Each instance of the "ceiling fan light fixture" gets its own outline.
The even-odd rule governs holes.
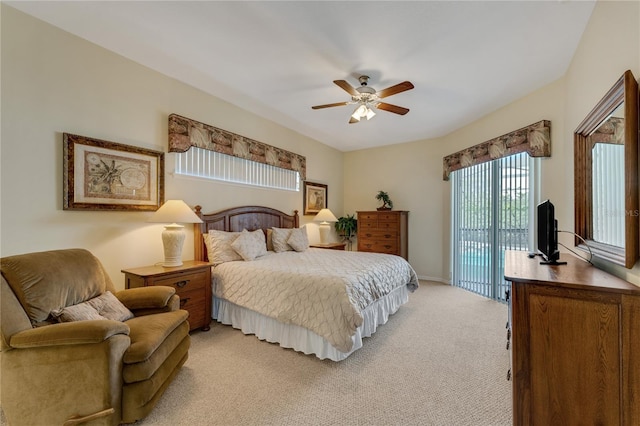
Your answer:
[[[375,116],[377,114],[371,108],[367,108],[366,117],[367,121],[368,120]]]
[[[366,105],[364,104],[360,104],[356,109],[351,116],[354,120],[359,121],[363,118],[365,118],[368,120],[375,116],[376,114],[373,110]]]
[[[367,106],[360,104],[354,111],[351,117],[355,120],[358,121],[362,118],[366,116],[366,112]]]

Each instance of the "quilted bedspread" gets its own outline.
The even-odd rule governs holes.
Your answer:
[[[388,294],[399,286],[407,285],[412,292],[418,287],[418,278],[410,264],[399,256],[372,253],[341,251],[311,248],[303,252],[272,252],[253,261],[237,261],[224,263],[213,268],[213,292],[215,296],[270,317],[287,324],[295,324],[309,329],[324,338],[341,352],[351,351],[352,336],[363,321],[362,311],[373,302]]]

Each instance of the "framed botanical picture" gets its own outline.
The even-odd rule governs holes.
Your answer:
[[[322,208],[327,208],[328,190],[327,185],[305,181],[304,180],[303,191],[303,207],[304,215],[316,215]]]
[[[63,148],[64,210],[112,210],[155,211],[164,203],[164,152],[157,151],[76,135],[63,133]]]

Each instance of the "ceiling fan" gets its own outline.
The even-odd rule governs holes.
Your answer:
[[[334,80],[333,82],[352,96],[351,101],[312,106],[312,109],[321,109],[331,107],[350,105],[359,105],[350,117],[349,124],[358,122],[363,118],[369,119],[376,115],[372,108],[376,108],[404,116],[410,109],[379,101],[380,99],[415,88],[414,85],[408,81],[403,82],[379,91],[368,86],[369,77],[365,75],[359,76],[360,87],[356,88],[352,87],[346,80]]]

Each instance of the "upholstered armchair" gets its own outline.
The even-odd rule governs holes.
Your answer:
[[[188,313],[179,308],[179,300],[173,288],[160,286],[139,288],[117,292],[101,264],[90,252],[80,249],[69,249],[12,256],[0,259],[1,273],[1,405],[9,425],[68,424],[114,425],[135,422],[149,413],[186,360],[190,343]]]

